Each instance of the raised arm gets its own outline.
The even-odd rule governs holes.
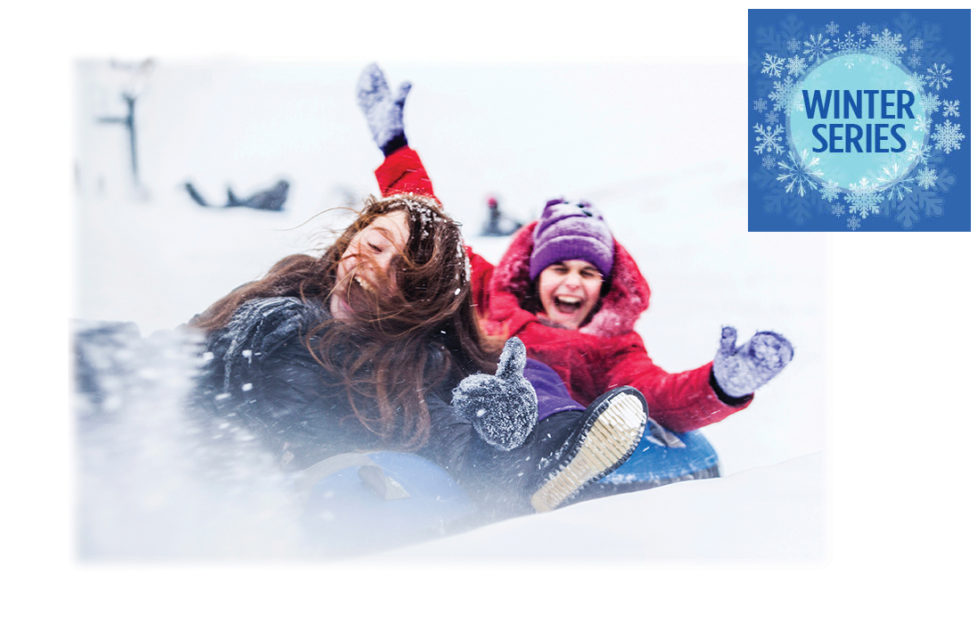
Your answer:
[[[382,195],[387,196],[392,194],[408,192],[435,197],[433,187],[417,153],[409,147],[404,131],[403,112],[405,101],[411,87],[409,82],[402,82],[396,94],[391,92],[383,71],[375,64],[370,64],[362,71],[357,84],[356,98],[375,143],[385,156],[385,161],[375,172]]]

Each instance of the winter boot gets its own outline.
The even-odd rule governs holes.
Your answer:
[[[632,387],[624,386],[610,391],[599,397],[588,407],[577,429],[554,455],[558,466],[547,475],[542,486],[533,493],[530,500],[532,507],[539,512],[553,510],[570,499],[585,486],[604,477],[624,462],[636,448],[643,434],[648,416],[647,404],[641,393]]]

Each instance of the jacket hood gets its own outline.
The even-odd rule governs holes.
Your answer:
[[[610,276],[610,290],[600,301],[600,307],[589,323],[579,329],[582,333],[600,336],[615,336],[631,332],[640,314],[650,306],[651,289],[631,255],[615,239],[614,246],[614,261]],[[487,320],[496,328],[508,325],[509,333],[514,333],[527,323],[536,319],[535,315],[520,308],[520,303],[532,288],[529,268],[530,256],[533,246],[533,232],[539,222],[535,221],[519,230],[494,271],[489,286],[492,296]]]

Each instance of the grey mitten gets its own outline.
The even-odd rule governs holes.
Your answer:
[[[523,375],[526,359],[526,348],[518,338],[512,337],[505,343],[495,375],[475,374],[464,378],[453,390],[452,406],[457,416],[461,419],[471,422],[478,433],[489,444],[503,450],[512,450],[523,444],[537,421],[537,399],[533,387]]]
[[[376,63],[372,63],[363,69],[358,81],[356,95],[358,104],[366,119],[373,138],[377,146],[383,150],[391,141],[404,134],[403,111],[406,97],[411,87],[411,82],[402,82],[396,95],[391,93],[385,75]]]
[[[768,331],[755,333],[749,342],[736,348],[737,330],[726,325],[722,330],[720,346],[713,362],[713,373],[719,387],[730,397],[742,397],[752,393],[780,372],[793,358],[793,347],[789,341],[777,333]]]

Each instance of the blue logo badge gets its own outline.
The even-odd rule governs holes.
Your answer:
[[[749,231],[970,231],[970,10],[749,10]]]

